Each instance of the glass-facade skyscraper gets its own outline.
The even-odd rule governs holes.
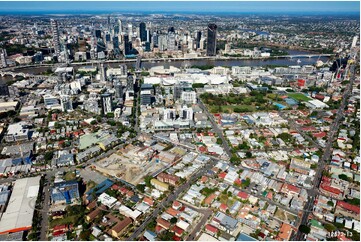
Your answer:
[[[216,45],[217,29],[217,25],[215,24],[209,24],[208,27],[207,44],[207,56],[215,56],[216,54]]]
[[[143,22],[141,22],[139,26],[140,30],[140,38],[142,42],[143,42],[147,41],[147,37],[146,24]]]

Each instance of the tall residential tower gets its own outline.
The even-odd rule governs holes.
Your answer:
[[[58,22],[56,20],[52,19],[50,20],[51,24],[52,31],[53,37],[53,42],[55,54],[58,58],[60,57],[60,53],[61,51],[59,35]]]

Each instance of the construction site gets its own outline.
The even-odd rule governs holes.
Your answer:
[[[160,161],[157,157],[158,151],[150,147],[140,147],[129,145],[115,153],[110,156],[103,159],[94,164],[92,168],[107,176],[114,177],[121,179],[131,184],[136,185],[141,182],[143,177],[149,174],[152,174],[157,171],[161,169],[167,165],[166,163]]]

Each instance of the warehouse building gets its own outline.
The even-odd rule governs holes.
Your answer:
[[[2,217],[0,221],[0,234],[4,234],[23,231],[30,230],[32,226],[32,222],[36,200],[38,195],[39,189],[40,176],[35,177],[20,179],[15,181],[12,193],[9,200],[7,208]]]

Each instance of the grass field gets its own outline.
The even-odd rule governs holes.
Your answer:
[[[238,112],[236,111],[247,112],[253,112],[257,109],[253,106],[249,105],[229,105],[227,106],[221,106],[222,112],[229,113]],[[210,113],[220,113],[220,111],[219,106],[208,105]]]
[[[308,101],[312,99],[308,97],[301,93],[288,93],[287,95],[291,98],[292,98],[298,101]]]

